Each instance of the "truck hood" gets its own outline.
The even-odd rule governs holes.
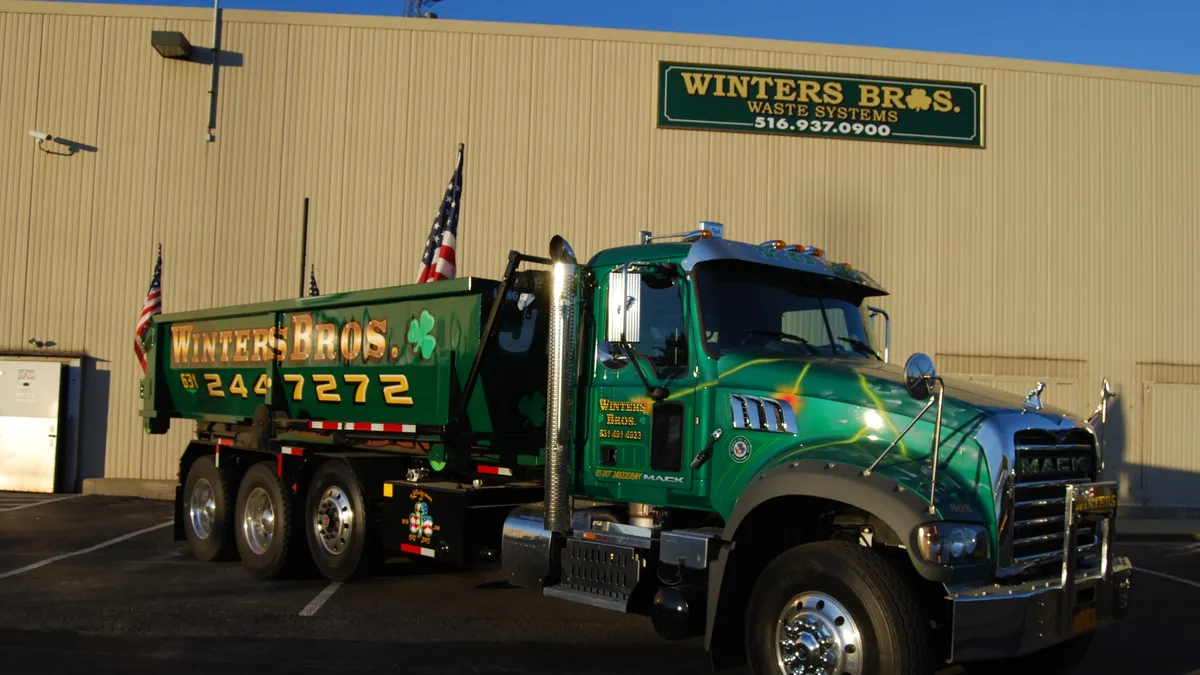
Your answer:
[[[729,354],[721,357],[718,365],[721,388],[754,390],[789,401],[796,407],[803,407],[802,397],[813,397],[887,410],[901,415],[916,414],[925,404],[911,398],[904,386],[903,366],[895,364],[886,364],[873,359],[838,357],[802,357]],[[955,416],[990,417],[997,414],[1018,413],[1026,410],[1024,397],[972,383],[963,379],[943,376],[945,387],[945,415],[954,412]],[[1076,425],[1081,422],[1067,411],[1045,405],[1039,414],[1066,418]],[[1030,389],[1036,383],[1031,378]]]
[[[903,368],[873,360],[850,358],[793,357],[761,354],[725,354],[718,363],[718,398],[729,397],[731,431],[752,441],[755,458],[730,468],[718,478],[719,486],[738,484],[784,463],[805,459],[851,465],[864,469],[872,465],[928,403],[912,399],[903,385]],[[984,439],[992,420],[1023,419],[1033,426],[1081,426],[1066,412],[1047,408],[1037,411],[1025,409],[1023,397],[946,377],[938,479],[938,509],[950,508],[954,517],[995,523],[995,476],[1003,470],[999,456],[984,449]],[[876,472],[919,494],[927,495],[931,487],[931,455],[936,407],[931,409],[875,467]],[[738,394],[771,398],[791,405],[796,414],[796,433],[784,435],[739,427],[733,399]]]

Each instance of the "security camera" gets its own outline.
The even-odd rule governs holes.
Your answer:
[[[29,131],[30,136],[38,140],[38,142],[49,141],[53,141],[53,136],[47,133],[34,130]]]

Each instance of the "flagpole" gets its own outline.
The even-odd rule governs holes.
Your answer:
[[[302,244],[300,274],[300,290],[299,297],[303,298],[305,295],[305,275],[307,264],[307,239],[309,223],[309,198],[305,196],[303,204]]]

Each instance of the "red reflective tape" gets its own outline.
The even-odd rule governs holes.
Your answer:
[[[476,470],[480,473],[494,475],[511,476],[513,475],[512,470],[508,468],[488,465],[478,465]]]
[[[233,440],[229,438],[217,438],[215,441],[218,446],[233,446]]]
[[[312,429],[323,430],[337,430],[343,427],[339,422],[328,422],[310,421],[308,426]]]
[[[281,452],[284,454],[294,456],[303,456],[303,449],[295,447],[288,447],[286,446],[281,448]]]
[[[277,455],[277,476],[282,478],[283,474],[283,455]]]
[[[435,552],[431,549],[408,544],[401,544],[399,549],[403,552],[415,555],[421,555],[427,557],[435,557]]]
[[[415,425],[387,423],[344,423],[343,428],[347,430],[399,433],[416,433]]]

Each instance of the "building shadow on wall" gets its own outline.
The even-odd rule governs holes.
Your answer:
[[[189,62],[207,65],[212,65],[214,60],[215,53],[218,67],[244,67],[244,57],[242,53],[238,52],[225,51],[215,52],[212,48],[197,47],[193,46],[191,56]]]
[[[109,361],[87,356],[82,363],[82,397],[80,409],[80,423],[78,439],[78,468],[74,490],[81,491],[83,479],[103,477],[105,469],[111,384],[111,371],[97,367],[101,363],[109,364]]]
[[[1106,480],[1116,480],[1122,489],[1119,515],[1124,517],[1154,519],[1200,519],[1200,472],[1176,468],[1146,465],[1144,452],[1135,453],[1133,444],[1145,442],[1143,436],[1130,426],[1129,418],[1116,398],[1109,411],[1105,443]],[[1144,461],[1136,461],[1139,454]]]
[[[81,152],[87,152],[94,153],[98,151],[97,147],[92,145],[60,137],[56,137],[38,146],[44,153],[54,156],[69,157]]]

